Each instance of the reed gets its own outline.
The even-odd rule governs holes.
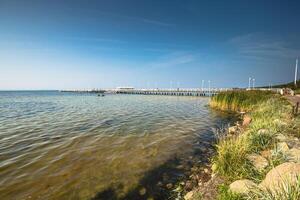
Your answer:
[[[272,92],[268,91],[262,91],[254,90],[246,91],[243,90],[239,91],[234,91],[222,92],[215,96],[211,98],[210,105],[211,107],[216,108],[221,110],[240,111],[244,111],[246,112],[251,110],[258,104],[268,99],[273,95],[274,95]]]

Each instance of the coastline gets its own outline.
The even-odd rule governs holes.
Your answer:
[[[212,156],[208,173],[209,179],[193,189],[184,196],[184,200],[197,200],[204,199],[208,200],[217,199],[221,200],[230,199],[286,199],[285,196],[292,195],[293,199],[299,199],[300,195],[300,181],[297,181],[300,174],[300,149],[299,132],[300,122],[299,117],[295,116],[293,112],[293,106],[284,98],[274,94],[262,92],[249,91],[247,92],[223,93],[212,98],[210,106],[215,109],[224,110],[232,112],[242,112],[242,120],[235,125],[231,127],[224,133],[220,135],[216,147],[216,154]],[[288,181],[278,178],[277,169],[278,168],[285,172],[282,175],[289,177]],[[287,192],[283,188],[288,185],[291,189]]]

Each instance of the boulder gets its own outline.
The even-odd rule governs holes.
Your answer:
[[[252,120],[250,116],[249,115],[245,115],[243,118],[242,126],[248,126],[251,122]]]
[[[282,187],[282,184],[288,181],[293,184],[294,183],[297,181],[297,178],[300,174],[300,164],[299,164],[292,162],[286,162],[274,168],[268,172],[265,178],[261,183],[260,186],[264,188],[268,189],[272,191],[275,191]]]
[[[285,135],[281,134],[276,134],[275,139],[276,139],[281,142],[284,142],[288,140],[288,139]]]
[[[296,163],[300,163],[300,149],[294,148],[290,149],[290,150],[286,152],[288,162],[289,161],[291,161]]]
[[[251,154],[247,156],[247,158],[253,165],[258,171],[261,171],[267,167],[268,165],[269,164],[267,159],[260,155],[256,154]]]
[[[296,140],[299,138],[291,138],[291,139],[287,141],[287,145],[288,143],[289,148],[295,148],[300,149],[300,144],[299,140]]]
[[[279,151],[285,153],[290,150],[289,149],[289,148],[286,142],[280,142],[276,144],[277,151]]]
[[[231,192],[239,194],[246,194],[252,189],[257,187],[257,186],[253,181],[246,179],[242,179],[244,180],[240,180],[234,181],[234,182],[230,184],[229,189],[230,187]]]

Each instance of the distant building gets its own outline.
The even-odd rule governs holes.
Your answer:
[[[134,87],[124,86],[122,87],[117,87],[116,90],[134,90]]]

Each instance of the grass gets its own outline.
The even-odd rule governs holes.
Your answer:
[[[224,92],[220,93],[212,98],[210,102],[210,106],[214,108],[217,108],[222,110],[237,111],[248,111],[252,110],[255,106],[261,102],[262,102],[269,98],[273,93],[269,91],[262,91],[253,90],[249,91],[236,91]]]
[[[278,133],[286,134],[289,129],[294,126],[294,122],[300,121],[298,118],[294,119],[293,117],[292,108],[286,100],[277,95],[270,92],[258,91],[236,91],[221,93],[212,98],[210,104],[212,107],[223,110],[240,111],[247,111],[252,118],[252,122],[243,133],[221,139],[217,145],[217,152],[212,161],[214,167],[214,171],[226,179],[229,183],[239,179],[249,179],[259,183],[270,169],[270,167],[274,167],[285,161],[284,157],[279,153],[272,155],[269,161],[270,165],[266,170],[261,171],[257,171],[252,164],[247,159],[247,155],[253,153],[259,153],[263,150],[272,149],[276,143],[275,136]],[[219,199],[241,199],[242,197],[231,194],[225,186],[219,191]],[[285,190],[276,195],[280,197],[285,197],[287,194],[292,196],[298,195],[298,187],[296,191],[293,185],[288,188],[284,186]],[[260,192],[251,197],[255,199],[273,199],[271,198],[263,197],[259,198]],[[264,193],[269,194],[264,191]]]
[[[218,191],[218,195],[217,199],[220,200],[242,200],[243,198],[242,196],[231,192],[229,189],[229,188],[226,184],[222,184],[221,186],[220,184]]]

